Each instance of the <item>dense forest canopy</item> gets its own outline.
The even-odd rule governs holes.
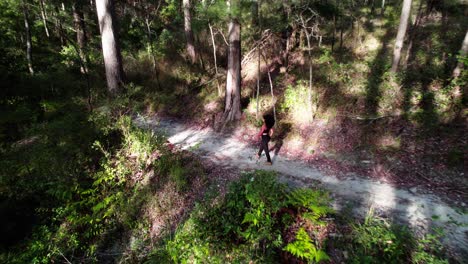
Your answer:
[[[265,113],[275,119],[275,155],[291,154],[295,158],[329,168],[334,164],[342,174],[347,167],[370,178],[400,187],[426,188],[448,202],[456,204],[465,215],[468,184],[466,177],[468,74],[468,4],[462,0],[182,0],[1,0],[0,5],[0,193],[1,234],[0,261],[8,263],[145,262],[198,262],[289,262],[298,263],[328,261],[383,263],[407,262],[428,263],[462,262],[467,249],[439,251],[428,244],[438,245],[438,236],[431,235],[421,240],[370,214],[364,222],[328,221],[334,213],[325,194],[307,189],[289,190],[267,172],[258,171],[233,179],[207,165],[207,161],[190,152],[175,150],[162,133],[155,133],[136,126],[132,121],[136,116],[172,118],[227,134],[241,133],[248,144],[253,130],[259,129]],[[330,233],[346,233],[350,233],[325,246]],[[383,238],[376,242],[368,232],[376,227]],[[220,187],[216,172],[229,179]],[[380,241],[394,240],[394,248]]]

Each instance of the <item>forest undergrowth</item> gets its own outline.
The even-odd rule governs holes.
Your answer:
[[[2,248],[0,259],[2,263],[53,263],[59,262],[112,263],[187,263],[204,262],[215,263],[276,262],[299,263],[337,261],[354,262],[385,263],[448,263],[449,255],[441,249],[437,232],[418,239],[407,229],[375,215],[370,210],[367,218],[363,221],[352,218],[350,213],[335,213],[325,191],[314,188],[293,189],[279,182],[275,173],[262,171],[244,172],[229,172],[176,147],[167,142],[164,136],[133,126],[130,115],[132,103],[129,95],[104,104],[90,112],[86,108],[86,101],[75,97],[69,101],[43,101],[44,117],[22,126],[17,137],[2,145],[2,215],[9,216],[2,219]],[[15,110],[26,111],[26,106]]]

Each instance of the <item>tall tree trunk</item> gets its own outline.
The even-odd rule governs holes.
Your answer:
[[[65,46],[66,44],[66,39],[64,36],[64,32],[62,22],[62,18],[60,12],[60,10],[58,6],[55,6],[55,28],[60,40],[61,46]]]
[[[241,92],[241,51],[240,36],[241,28],[240,24],[236,18],[231,18],[229,25],[229,43],[228,64],[226,86],[225,105],[224,118],[225,122],[227,122],[240,119],[241,117],[240,100]]]
[[[333,32],[332,39],[331,48],[331,52],[335,51],[334,50],[335,41],[336,31],[336,16],[334,13],[333,18]]]
[[[77,1],[72,4],[72,8],[74,25],[76,33],[76,37],[79,51],[79,55],[82,59],[84,63],[84,64],[81,68],[81,72],[83,73],[87,72],[87,61],[85,51],[87,39],[86,36],[86,30],[83,12],[82,7],[83,7],[81,1]]]
[[[146,16],[145,21],[147,32],[148,42],[151,56],[153,67],[155,74],[157,84],[159,89],[161,90],[161,87],[159,79],[159,71],[157,66],[156,57],[155,55],[152,41],[151,24],[148,17],[147,18]]]
[[[343,47],[343,42],[344,26],[344,17],[342,14],[340,17],[340,46],[339,48],[341,52]]]
[[[273,88],[273,84],[269,68],[268,67],[268,72],[267,70],[270,85],[270,89],[271,93],[273,108],[273,114],[275,122],[276,125],[276,119],[277,121],[276,114],[276,99],[274,95]]]
[[[407,68],[409,59],[412,53],[413,43],[416,36],[419,25],[423,15],[422,13],[422,9],[423,1],[420,1],[419,7],[418,8],[418,12],[416,16],[416,18],[413,24],[410,28],[409,30],[408,43],[407,51],[405,56],[403,60],[403,64],[405,68],[406,66]],[[444,39],[446,38],[441,38]]]
[[[312,35],[308,33],[306,27],[304,30],[306,35],[307,41],[308,52],[309,68],[309,81],[308,98],[308,102],[310,117],[310,121],[313,121],[313,119],[315,115],[315,109],[313,109],[313,94],[312,96],[313,90],[313,71],[312,64],[311,43],[310,39]]]
[[[253,2],[252,0],[251,11],[252,17],[251,23],[253,27],[257,27],[259,22],[259,5],[258,0],[254,0]]]
[[[22,3],[22,6],[24,18],[25,31],[26,39],[26,57],[29,71],[32,76],[34,72],[32,61],[32,46],[31,33],[29,21],[29,16],[27,4],[24,0]]]
[[[261,0],[254,1],[255,11],[256,12],[252,12],[252,16],[254,17],[256,22],[254,25],[258,27],[258,43],[256,48],[257,54],[257,63],[256,94],[256,119],[260,118],[259,117],[259,98],[260,88],[261,68],[261,51],[259,47],[261,39],[262,39],[262,30],[260,22],[260,13],[259,9],[260,3],[257,3]]]
[[[460,56],[466,56],[468,52],[468,31],[467,31],[464,38],[461,49],[460,50]],[[464,65],[463,66],[463,62],[459,61],[458,62],[456,68],[453,70],[452,75],[453,78],[459,77]]]
[[[43,22],[46,35],[49,39],[50,36],[47,24],[47,15],[45,9],[44,0],[39,0],[40,5],[41,15]]]
[[[222,91],[220,86],[219,84],[218,75],[217,60],[216,49],[216,45],[213,32],[213,28],[212,28],[211,24],[208,24],[209,26],[212,43],[213,49],[213,54],[215,71],[215,75],[218,91],[218,96],[220,96],[222,95]]]
[[[196,53],[194,45],[194,40],[192,28],[192,24],[191,19],[192,21],[191,10],[191,5],[190,0],[183,0],[184,23],[184,27],[186,39],[186,45],[187,53],[189,57],[192,64],[196,63]]]
[[[113,0],[96,0],[96,7],[101,35],[102,47],[108,90],[112,97],[113,96],[117,95],[121,90],[123,82],[124,76],[121,56],[116,27],[115,14]]]
[[[381,5],[381,16],[383,16],[385,11],[385,0],[382,0]]]
[[[257,88],[256,93],[256,119],[258,119],[259,115],[259,98],[260,86],[261,68],[261,52],[259,47],[257,46],[256,48],[258,57],[257,66],[257,71],[256,88]],[[259,43],[258,45],[260,45]]]
[[[401,52],[407,29],[411,8],[412,0],[404,0],[401,13],[400,22],[397,35],[393,54],[393,58],[391,70],[393,72],[397,72],[398,67],[401,55]]]

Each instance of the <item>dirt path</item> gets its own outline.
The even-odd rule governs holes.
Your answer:
[[[236,168],[240,170],[248,170],[257,169],[272,170],[278,172],[282,180],[296,186],[304,186],[313,183],[330,191],[335,201],[333,206],[338,210],[346,208],[352,208],[354,213],[362,218],[372,205],[378,214],[408,225],[418,234],[424,233],[434,227],[442,227],[445,231],[444,243],[455,254],[457,259],[462,263],[468,259],[468,214],[465,209],[451,207],[445,203],[437,196],[419,193],[415,187],[409,190],[396,188],[386,183],[361,178],[356,175],[350,175],[344,179],[339,179],[332,175],[326,175],[302,162],[291,160],[281,156],[276,156],[272,153],[273,166],[269,166],[258,163],[252,158],[257,150],[253,146],[240,142],[233,137],[217,133],[210,129],[200,129],[186,126],[176,121],[167,119],[161,120],[139,116],[133,119],[138,126],[159,131],[166,134],[170,142],[180,147],[194,152],[202,157],[207,158],[222,166]]]

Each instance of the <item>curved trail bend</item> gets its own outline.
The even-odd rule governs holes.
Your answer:
[[[435,195],[423,194],[413,190],[399,189],[388,184],[373,180],[359,178],[355,174],[344,179],[339,179],[332,175],[326,175],[303,162],[288,159],[281,156],[276,156],[272,153],[273,166],[267,166],[262,163],[256,163],[252,158],[256,150],[256,146],[248,145],[229,135],[216,133],[211,128],[200,129],[187,126],[174,120],[164,119],[160,120],[156,117],[148,117],[138,116],[133,120],[137,126],[165,133],[171,143],[177,145],[181,148],[191,150],[203,158],[207,158],[222,166],[245,170],[260,169],[277,171],[282,180],[294,185],[304,185],[312,180],[323,188],[329,190],[331,195],[334,199],[334,209],[352,208],[356,215],[362,217],[373,207],[376,211],[398,222],[407,224],[418,234],[424,233],[434,227],[442,227],[445,235],[443,243],[456,253],[456,258],[461,262],[468,260],[468,214],[449,206]]]

